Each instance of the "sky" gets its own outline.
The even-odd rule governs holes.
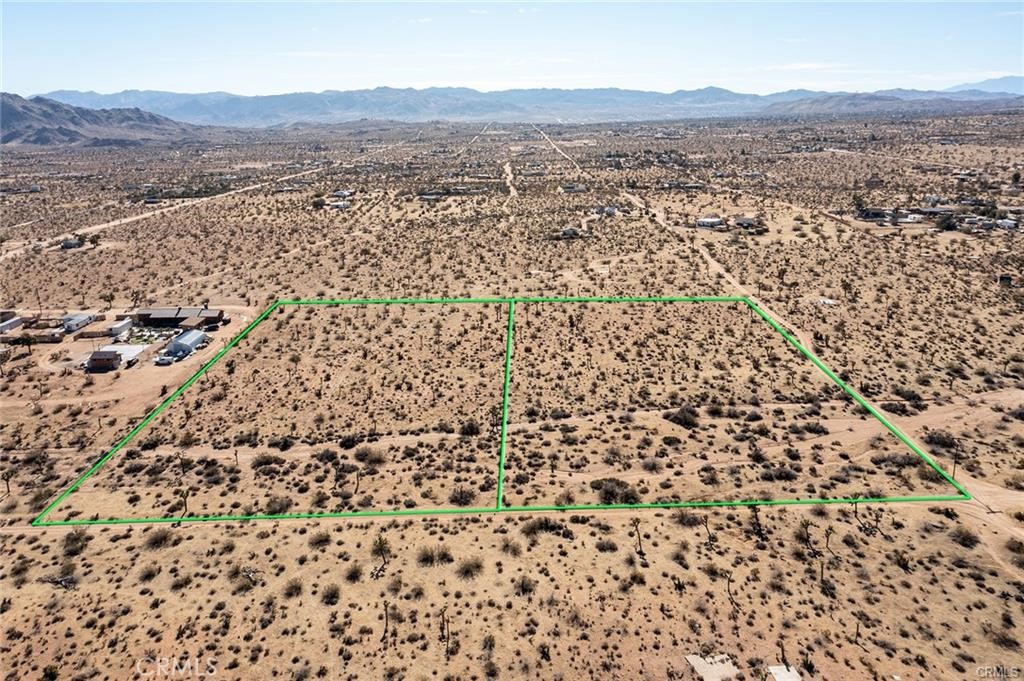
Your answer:
[[[390,87],[464,86],[486,91],[538,87],[615,87],[666,92],[711,86],[761,94],[795,88],[866,91],[898,87],[932,89],[1024,72],[1024,3],[767,3],[763,2],[671,3],[243,3],[237,2],[57,3],[0,1],[0,90],[29,96],[63,88],[107,93],[130,89],[257,94]]]

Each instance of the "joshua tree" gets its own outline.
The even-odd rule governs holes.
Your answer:
[[[380,568],[381,572],[388,565],[388,559],[392,556],[390,542],[385,538],[383,534],[379,534],[374,541],[372,549],[372,553],[382,561]]]
[[[641,522],[639,518],[634,518],[631,520],[634,530],[637,543],[636,552],[641,561],[645,561],[646,559],[644,550],[643,550],[641,533],[639,527]]]

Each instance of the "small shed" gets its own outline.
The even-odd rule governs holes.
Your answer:
[[[116,370],[120,365],[121,361],[121,357],[119,353],[115,351],[105,350],[99,350],[91,353],[87,360],[86,369],[91,372],[107,371]]]

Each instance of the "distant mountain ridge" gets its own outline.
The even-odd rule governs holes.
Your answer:
[[[738,93],[715,87],[664,93],[613,88],[585,89],[522,89],[482,92],[468,88],[404,89],[381,87],[363,90],[311,92],[258,96],[247,96],[218,92],[192,94],[131,90],[110,94],[64,90],[47,93],[43,97],[79,107],[100,108],[137,108],[191,124],[245,127],[266,127],[298,123],[335,123],[363,119],[534,122],[566,122],[579,123],[735,116],[788,115],[825,111],[833,114],[881,112],[966,109],[1012,106],[1015,94],[972,89],[941,92],[899,89],[868,93],[831,92],[794,90],[764,95]]]
[[[958,92],[968,90],[978,90],[987,92],[1008,93],[1019,95],[1024,95],[1024,76],[1018,76],[1011,75],[998,78],[995,78],[973,83],[962,84],[947,89],[945,92]]]
[[[10,93],[0,93],[0,144],[55,145],[130,146],[153,142],[170,142],[198,136],[200,128],[136,108],[96,109],[78,107],[39,97],[28,99]]]

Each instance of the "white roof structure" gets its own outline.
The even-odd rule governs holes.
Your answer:
[[[775,681],[801,681],[801,677],[796,669],[792,667],[781,665],[777,666],[770,666],[768,671]]]
[[[705,658],[698,655],[687,655],[686,659],[703,681],[727,681],[736,677],[740,672],[732,662],[728,655],[723,654],[718,656]]]
[[[207,340],[208,336],[200,330],[191,330],[182,333],[172,339],[168,346],[168,351],[172,353],[190,353],[196,350],[198,346]]]
[[[106,352],[110,351],[118,353],[125,362],[137,357],[147,349],[148,345],[132,344],[112,344],[101,347],[100,351]]]

